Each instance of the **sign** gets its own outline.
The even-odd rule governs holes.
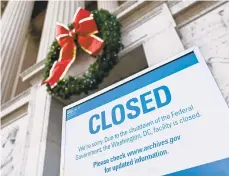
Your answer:
[[[193,48],[179,55],[157,65],[144,70],[130,77],[84,99],[70,105],[64,108],[61,168],[62,175],[67,176],[77,175],[80,176],[118,176],[140,176],[164,175],[181,176],[185,175],[192,176],[224,176],[229,175],[229,110],[205,62],[197,48]]]

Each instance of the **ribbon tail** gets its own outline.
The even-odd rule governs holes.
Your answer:
[[[41,86],[48,83],[48,80],[43,81],[40,85],[41,85]]]
[[[45,84],[49,84],[51,88],[55,87],[57,84],[59,80],[63,79],[63,78],[74,61],[75,60],[76,52],[76,46],[74,46],[73,51],[73,53],[72,58],[66,59],[68,58],[62,58],[63,56],[63,50],[62,48],[60,52],[60,56],[59,60],[54,63],[51,70],[50,69],[50,74],[48,78],[40,84],[42,85]]]

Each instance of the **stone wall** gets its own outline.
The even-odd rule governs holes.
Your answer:
[[[229,26],[226,19],[229,19],[229,16],[227,12],[229,9],[229,2],[217,6],[214,8],[210,7],[210,9],[206,9],[203,15],[194,14],[197,15],[194,19],[187,22],[189,19],[187,16],[186,20],[179,24],[180,21],[178,19],[178,32],[180,36],[182,42],[185,48],[189,48],[193,46],[198,46],[200,49],[221,91],[229,106],[229,31]],[[186,13],[190,13],[190,16],[192,16],[191,10],[187,10]]]
[[[17,120],[1,129],[2,134],[1,153],[1,172],[2,176],[15,176],[20,175],[20,174],[23,170],[23,160],[26,148],[26,134],[28,122],[28,115],[26,115],[21,117]]]

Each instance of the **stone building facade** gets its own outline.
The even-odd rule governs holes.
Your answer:
[[[2,176],[17,176],[21,175],[30,176],[59,176],[61,143],[62,108],[72,102],[74,102],[86,96],[87,95],[74,96],[70,100],[64,101],[53,98],[46,92],[46,87],[39,85],[42,79],[42,73],[46,56],[50,45],[54,39],[56,21],[68,24],[72,19],[77,7],[83,7],[89,10],[100,8],[106,9],[115,14],[122,25],[122,41],[124,45],[124,49],[120,52],[119,62],[100,86],[99,89],[89,93],[91,94],[143,69],[156,64],[184,50],[193,46],[198,46],[204,57],[228,105],[229,105],[229,2],[225,1],[97,1],[50,1],[46,2],[24,1],[9,1],[3,14],[1,20],[1,40],[2,44],[1,55],[1,85],[2,93],[1,99],[2,163],[1,168],[2,172]],[[81,55],[78,59],[77,64],[73,66],[70,70],[75,75],[81,75],[94,60],[92,58]]]

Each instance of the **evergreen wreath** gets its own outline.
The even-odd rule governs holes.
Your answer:
[[[98,86],[108,74],[110,70],[114,67],[118,60],[118,54],[123,47],[121,40],[120,24],[114,15],[110,14],[108,11],[101,9],[102,10],[97,10],[92,13],[97,26],[99,32],[97,35],[104,40],[104,45],[102,54],[95,57],[95,62],[89,66],[88,70],[81,76],[75,76],[77,77],[70,76],[61,80],[59,80],[56,86],[52,88],[47,84],[47,90],[50,95],[55,96],[62,99],[69,99],[73,95],[78,95],[82,93],[88,94],[88,91],[93,90],[98,88]],[[44,80],[48,78],[50,70],[54,62],[58,60],[60,51],[60,47],[56,39],[52,44],[49,52],[46,58],[44,73]],[[72,24],[68,25],[70,29],[74,28]],[[81,51],[80,47],[77,47],[77,52]],[[74,40],[76,45],[78,45],[76,40]]]

